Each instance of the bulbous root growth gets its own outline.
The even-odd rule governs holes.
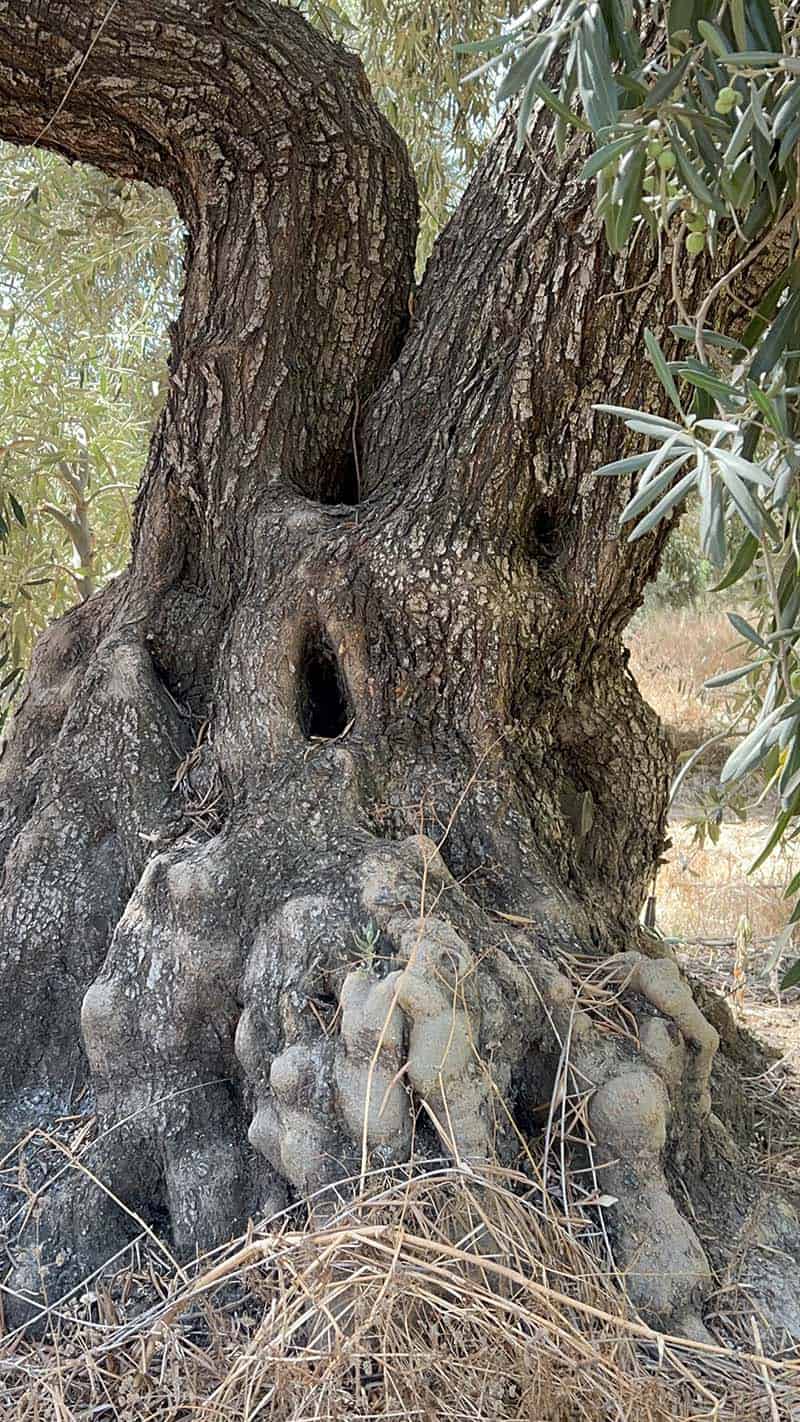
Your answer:
[[[104,970],[83,999],[83,1034],[105,1117],[114,1125],[92,1161],[92,1178],[71,1176],[47,1193],[33,1242],[20,1238],[11,1282],[11,1322],[29,1312],[22,1299],[52,1298],[124,1244],[132,1225],[118,1201],[139,1212],[162,1200],[173,1245],[182,1255],[223,1240],[256,1209],[269,1214],[291,1198],[310,1198],[322,1219],[363,1171],[443,1154],[459,1164],[522,1159],[562,1142],[574,1167],[593,1170],[617,1269],[646,1321],[668,1331],[706,1337],[700,1314],[712,1285],[712,1268],[689,1211],[668,1184],[668,1158],[700,1173],[710,1131],[717,1144],[726,1131],[711,1114],[710,1081],[719,1040],[673,960],[628,952],[582,965],[592,992],[576,992],[574,960],[532,931],[481,912],[452,878],[432,840],[421,835],[390,844],[375,841],[332,878],[287,898],[261,924],[245,957],[231,932],[224,888],[232,863],[230,843],[213,840],[185,855],[173,850],[153,858],[120,924]],[[598,990],[604,1003],[624,1003],[628,1031],[613,1030],[596,1008]],[[240,1001],[220,987],[235,978],[241,983]]]

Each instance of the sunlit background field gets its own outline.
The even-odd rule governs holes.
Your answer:
[[[780,1052],[800,1066],[800,1011],[796,991],[781,995],[776,990],[781,967],[786,968],[800,953],[800,932],[785,928],[794,903],[785,897],[786,885],[800,866],[800,844],[779,847],[755,873],[749,871],[762,850],[774,820],[775,802],[771,796],[761,805],[749,804],[745,821],[726,810],[719,825],[717,842],[698,842],[697,823],[713,791],[730,743],[723,739],[713,745],[684,782],[671,809],[669,829],[671,844],[656,883],[656,926],[663,935],[673,940],[685,966],[729,997],[741,1021],[766,1035]],[[684,608],[655,602],[638,615],[627,638],[631,653],[630,666],[642,692],[664,722],[674,747],[677,765],[710,738],[725,732],[728,722],[722,693],[704,688],[704,681],[741,660],[741,647],[719,599],[707,594]],[[737,935],[751,936],[744,953],[745,980],[737,1003],[734,976]]]
[[[800,863],[800,850],[779,847],[755,874],[747,873],[764,844],[772,822],[774,801],[749,807],[745,822],[726,812],[719,827],[719,842],[696,844],[694,819],[702,797],[713,788],[728,745],[723,741],[711,747],[684,784],[670,813],[670,832],[673,844],[659,878],[657,889],[657,925],[667,936],[716,938],[734,935],[742,913],[751,918],[756,937],[774,935],[786,922],[792,905],[782,896],[796,858]],[[724,613],[711,599],[694,608],[652,608],[639,617],[630,635],[631,667],[643,694],[665,723],[679,760],[727,727],[722,693],[704,689],[705,680],[737,662],[736,637]]]

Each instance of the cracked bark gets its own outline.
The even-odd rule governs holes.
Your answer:
[[[574,1066],[594,1092],[589,1112],[599,1159],[621,1200],[611,1224],[634,1299],[659,1323],[696,1330],[710,1275],[684,1192],[727,1189],[729,1226],[736,1150],[713,1111],[709,1083],[717,1038],[673,964],[641,956],[637,912],[663,841],[668,756],[664,738],[627,672],[620,636],[659,560],[658,538],[626,548],[615,537],[622,489],[591,477],[598,447],[613,458],[621,434],[591,412],[592,401],[658,401],[640,358],[642,328],[666,323],[669,288],[643,241],[623,260],[608,257],[573,166],[555,183],[545,120],[529,154],[515,155],[511,125],[502,126],[441,240],[409,317],[416,216],[415,187],[403,147],[374,106],[360,65],[277,5],[138,0],[110,13],[95,0],[0,4],[1,133],[170,188],[188,229],[184,303],[173,334],[170,392],[142,480],[129,571],[51,628],[41,640],[2,761],[0,971],[4,1135],[59,1112],[88,1078],[104,1133],[91,1165],[113,1194],[165,1230],[181,1255],[213,1244],[287,1197],[333,1187],[368,1160],[391,1163],[414,1151],[512,1155],[555,1082],[556,1034],[571,1036]],[[106,1192],[72,1179],[49,1191],[35,1238],[11,1238],[10,1316],[25,1317],[24,1298],[57,1293],[124,1243],[129,1223]],[[558,958],[566,950],[608,960],[640,1018],[640,1046],[610,1037],[580,1008]]]

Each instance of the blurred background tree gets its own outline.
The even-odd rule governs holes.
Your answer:
[[[0,502],[2,634],[0,681],[7,701],[21,677],[34,640],[46,622],[92,591],[122,566],[126,556],[131,509],[151,430],[164,397],[167,323],[177,301],[180,270],[180,228],[171,202],[164,194],[142,186],[113,182],[90,168],[73,167],[42,151],[0,145]]]

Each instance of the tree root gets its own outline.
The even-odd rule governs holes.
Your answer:
[[[36,1295],[34,1272],[64,1250],[65,1231],[88,1267],[130,1236],[130,1220],[114,1210],[112,1195],[150,1208],[161,1199],[179,1255],[218,1242],[250,1214],[280,1207],[285,1183],[297,1198],[315,1197],[322,1217],[362,1171],[441,1153],[461,1164],[515,1159],[532,1145],[521,1125],[531,1101],[555,1099],[548,1116],[552,1127],[560,1100],[585,1124],[585,1142],[571,1151],[595,1170],[617,1266],[644,1319],[662,1329],[707,1337],[700,1317],[713,1274],[695,1228],[669,1188],[665,1163],[670,1156],[699,1164],[705,1141],[725,1130],[711,1114],[710,1077],[718,1041],[675,963],[628,952],[598,963],[610,1001],[622,994],[638,1025],[638,1038],[609,1031],[586,1009],[547,942],[531,940],[521,928],[499,933],[449,874],[433,843],[421,836],[395,843],[371,843],[334,874],[323,866],[315,887],[288,898],[255,927],[246,963],[233,907],[245,876],[258,872],[251,840],[228,833],[198,848],[179,845],[152,860],[117,929],[104,970],[85,996],[82,1029],[106,1121],[132,1123],[107,1139],[102,1158],[110,1191],[103,1199],[86,1180],[65,1212],[63,1188],[44,1208],[39,1225],[41,1252],[22,1251],[13,1288]],[[73,1229],[77,1208],[92,1211],[93,1229]],[[499,1248],[489,1228],[486,1248]]]

